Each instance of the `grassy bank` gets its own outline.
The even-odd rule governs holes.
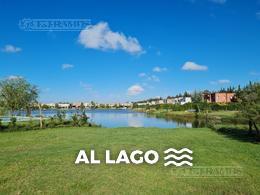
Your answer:
[[[159,117],[171,119],[171,118],[174,119],[182,121],[192,121],[194,120],[196,116],[195,112],[179,111],[166,110],[162,109],[157,110],[153,109],[149,110],[141,109],[134,109],[137,111],[145,112],[148,114],[153,115]],[[244,121],[238,119],[237,117],[238,111],[210,111],[207,113],[208,115],[208,119],[217,120],[221,121],[219,122],[235,123],[239,123],[243,122],[244,124]],[[204,120],[206,117],[206,113],[205,112],[202,112],[198,113],[198,119],[200,119]]]
[[[150,110],[152,111],[147,111],[147,113],[154,114],[162,114],[170,116],[182,117],[193,118],[195,117],[195,113],[193,112],[181,111],[177,111],[159,110]],[[219,118],[234,118],[238,112],[239,111],[210,111],[209,113],[208,111],[208,116],[214,118],[212,117]],[[200,112],[202,113],[199,113],[199,117],[205,117],[205,113],[204,112]]]
[[[260,158],[260,145],[251,143],[247,139],[243,140],[217,133],[207,128],[197,129],[172,129],[140,128],[118,128],[112,129],[88,127],[74,128],[68,128],[50,129],[35,131],[0,133],[0,140],[1,149],[0,154],[0,194],[11,193],[17,194],[24,193],[87,193],[151,193],[155,194],[162,193],[196,193],[198,194],[207,193],[254,194],[260,194],[260,168],[259,164]],[[160,153],[171,146],[177,148],[188,147],[194,151],[194,168],[217,166],[229,166],[240,167],[242,171],[240,177],[208,177],[192,178],[180,176],[178,173],[182,168],[168,167],[163,167],[163,158],[155,165],[149,165],[145,164],[139,165],[107,165],[103,164],[97,165],[75,165],[74,162],[77,154],[80,149],[95,149],[99,158],[104,161],[104,153],[105,149],[111,149],[114,158],[121,149],[125,149],[128,151],[139,149],[143,150],[154,149]]]

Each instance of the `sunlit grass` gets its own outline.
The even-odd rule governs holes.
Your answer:
[[[198,193],[196,194],[215,193],[222,194],[225,192],[231,194],[260,194],[260,145],[229,138],[223,135],[206,128],[198,129],[168,129],[146,128],[116,128],[114,129],[81,127],[83,128],[63,128],[21,132],[0,133],[0,193],[4,194],[9,193],[19,194],[20,193],[60,193],[64,192],[69,193],[140,193],[155,194],[162,193],[167,194],[174,193],[178,194],[183,193]],[[106,165],[103,163],[99,165],[75,165],[74,162],[77,154],[80,149],[95,149],[98,158],[104,161],[104,153],[106,149],[111,149],[114,159],[121,149],[129,151],[137,149],[145,150],[153,149],[159,152],[163,156],[163,151],[170,147],[178,148],[187,147],[194,151],[194,166],[197,167],[201,166],[205,167],[216,166],[233,166],[242,168],[242,176],[226,178],[222,177],[205,178],[179,178],[175,171],[180,169],[173,167],[164,167],[162,157],[157,165],[149,165],[145,164],[139,165]]]

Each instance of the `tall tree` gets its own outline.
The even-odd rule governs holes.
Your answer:
[[[197,103],[203,102],[202,101],[202,94],[203,96],[202,92],[198,91],[195,90],[191,95],[192,101],[192,102]]]
[[[257,125],[260,121],[260,83],[252,83],[250,82],[246,87],[237,94],[238,98],[238,101],[241,103],[242,107],[241,113],[242,117],[248,121],[249,129],[249,133],[252,133],[254,127],[256,131],[258,135],[259,134],[259,130]]]
[[[10,78],[0,81],[0,105],[6,109],[6,110],[11,111],[10,112],[12,116],[15,111],[21,111],[22,109],[26,110],[27,114],[28,115],[29,115],[33,106],[36,105],[38,96],[38,91],[37,87],[33,85],[28,82],[23,78],[19,77],[14,77],[16,78]]]

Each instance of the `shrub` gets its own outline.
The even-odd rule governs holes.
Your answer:
[[[51,116],[50,121],[48,124],[48,127],[53,128],[56,126],[55,120],[53,116],[52,118]]]
[[[58,122],[61,124],[63,124],[65,120],[66,114],[66,113],[67,112],[58,110],[57,113]]]
[[[46,128],[46,124],[45,120],[42,120],[42,128]]]
[[[73,116],[72,114],[72,125],[75,126],[79,126],[79,122],[78,117],[75,113]]]
[[[16,123],[17,121],[16,117],[11,117],[10,119],[9,126],[8,124],[9,128],[15,128],[16,127]]]
[[[25,128],[27,129],[25,130],[30,130],[34,129],[34,127],[33,120],[29,120],[28,123],[27,123]]]
[[[88,118],[84,110],[81,116],[80,115],[79,125],[82,126],[86,125],[88,121],[87,122]]]

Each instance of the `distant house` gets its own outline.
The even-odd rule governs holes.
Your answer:
[[[79,109],[81,107],[81,103],[79,102],[74,103],[72,104],[72,108]]]
[[[166,104],[174,104],[175,102],[174,101],[174,97],[168,96],[166,99]]]
[[[174,99],[174,104],[179,104],[183,105],[189,103],[193,102],[192,101],[191,97],[177,97],[175,98]]]
[[[143,106],[147,105],[147,102],[138,102],[137,105],[139,106]]]
[[[58,103],[58,107],[61,108],[68,109],[70,106],[70,104],[68,103]]]
[[[156,104],[164,104],[166,102],[162,99],[158,99],[157,101],[156,99]]]
[[[233,101],[234,101],[235,97],[235,93],[229,92],[217,92],[213,93],[205,92],[203,94],[203,100],[210,103],[229,103]]]
[[[127,103],[122,103],[122,106],[125,107],[129,108],[133,106],[133,103],[131,102],[125,102]]]
[[[150,101],[148,101],[148,104],[151,105],[156,105],[156,101],[154,100]]]
[[[87,102],[85,102],[84,105],[86,107],[90,107],[91,104]]]
[[[168,96],[165,101],[165,103],[170,104],[179,104],[183,105],[187,103],[191,103],[192,101],[191,97],[187,97],[183,96],[179,97],[180,96],[174,97]]]
[[[43,104],[49,107],[50,108],[55,108],[55,103],[45,103],[47,104]]]

